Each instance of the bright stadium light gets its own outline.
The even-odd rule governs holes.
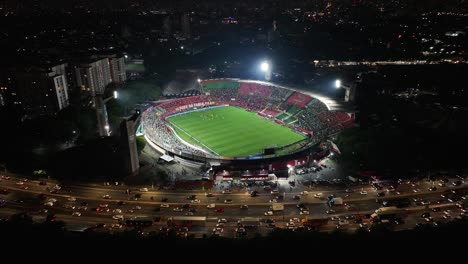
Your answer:
[[[268,62],[265,61],[261,63],[260,67],[263,72],[267,72],[269,70],[270,66]]]
[[[114,100],[115,99],[119,98],[118,97],[118,91],[115,90],[113,93]]]
[[[197,80],[199,84],[201,81],[201,79],[199,78]]]
[[[341,80],[337,79],[335,82],[335,87],[338,88],[336,89],[341,88],[342,84]]]

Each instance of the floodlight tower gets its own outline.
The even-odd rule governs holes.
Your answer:
[[[264,61],[260,64],[260,68],[262,72],[264,72],[265,79],[266,81],[270,81],[271,80],[271,76],[272,72],[270,63],[268,61]]]
[[[342,88],[345,89],[345,102],[349,102],[354,101],[355,97],[356,88],[356,84],[355,82],[351,83],[348,85],[343,84],[341,80],[340,79],[336,79],[338,80],[335,80],[335,85],[336,89]]]

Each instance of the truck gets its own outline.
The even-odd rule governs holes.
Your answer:
[[[279,212],[284,210],[284,204],[280,203],[273,203],[271,207],[273,209],[270,209],[274,212]]]

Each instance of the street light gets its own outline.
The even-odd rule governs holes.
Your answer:
[[[116,89],[113,93],[114,100],[115,99],[119,98],[118,97],[118,92]]]

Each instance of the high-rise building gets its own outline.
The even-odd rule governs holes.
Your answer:
[[[189,39],[191,35],[190,28],[190,18],[189,14],[185,13],[184,13],[181,18],[182,38],[183,37]]]
[[[105,89],[112,81],[111,71],[109,61],[107,57],[105,58],[94,59],[92,58],[86,62],[77,64],[74,66],[76,85],[83,91],[88,91],[92,97],[98,94],[104,94]]]
[[[12,89],[16,90],[19,96],[16,102],[22,106],[22,109],[26,115],[34,116],[37,115],[47,115],[54,114],[69,106],[68,86],[66,76],[66,70],[67,64],[58,64],[49,66],[45,65],[16,69],[14,72],[14,76],[15,80],[12,84]]]
[[[125,63],[125,57],[121,56],[112,55],[108,57],[110,68],[111,78],[113,83],[120,84],[121,84],[127,81]]]

